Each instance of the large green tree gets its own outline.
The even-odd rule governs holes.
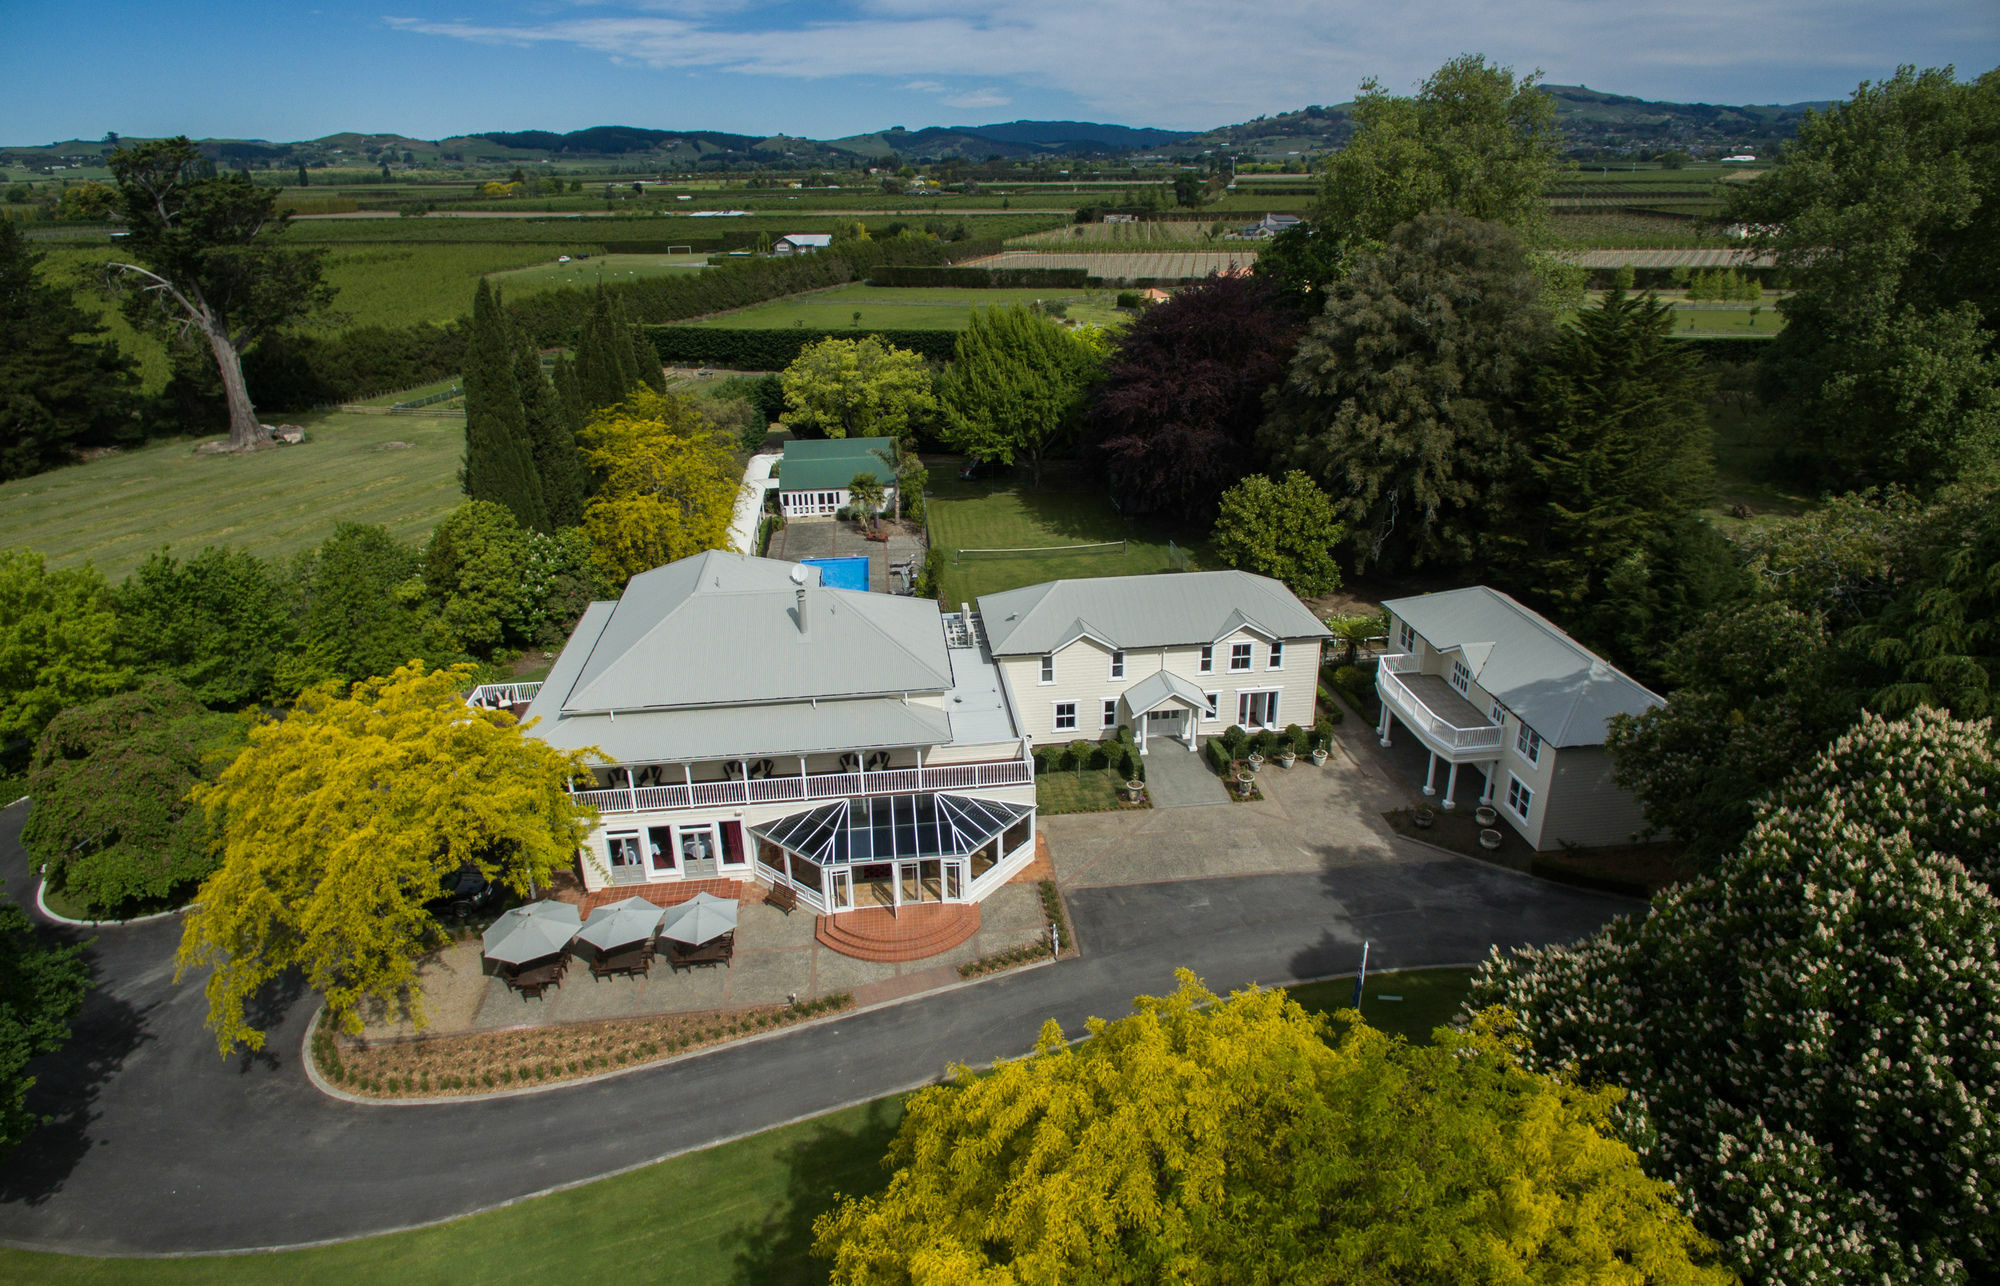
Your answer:
[[[51,721],[36,743],[27,784],[35,803],[21,839],[51,885],[100,916],[123,915],[187,893],[216,866],[207,819],[189,800],[189,792],[200,780],[211,779],[242,738],[237,719],[207,711],[188,689],[169,679],[152,675],[130,691],[66,710]]]
[[[17,220],[0,219],[0,480],[27,476],[68,462],[78,448],[122,441],[135,433],[132,400],[137,390],[132,364],[105,335],[101,323],[83,312],[63,288],[44,282]]]
[[[579,526],[587,494],[588,476],[577,443],[571,407],[543,368],[540,355],[531,339],[524,335],[519,337],[515,363],[516,384],[520,392],[526,435],[550,531]]]
[[[281,696],[274,677],[282,659],[292,651],[297,631],[295,588],[280,565],[245,550],[211,546],[184,561],[164,549],[153,554],[116,590],[116,602],[126,646],[140,668],[168,675],[192,690],[197,700],[208,706],[232,708]]]
[[[1618,1086],[1631,1095],[1619,1115],[1651,1173],[1680,1187],[1701,1224],[1749,1280],[1800,1286],[1882,1281],[1956,1286],[2000,1275],[2000,1222],[1993,1157],[2000,1154],[2000,903],[1934,842],[1992,826],[1990,801],[1979,788],[1938,791],[1967,731],[1928,711],[1899,726],[1868,718],[1758,809],[1756,828],[1714,874],[1673,887],[1641,918],[1623,918],[1574,946],[1496,953],[1475,981],[1469,1006],[1502,1005],[1518,1016],[1536,1065],[1588,1085]]]
[[[524,528],[547,529],[548,519],[518,372],[519,342],[496,294],[482,277],[476,291],[462,379],[466,406],[466,451],[461,478],[463,490],[472,500],[499,503],[509,509]]]
[[[241,353],[260,338],[322,310],[332,302],[333,290],[322,278],[322,252],[286,246],[281,237],[287,217],[277,210],[278,188],[257,188],[239,173],[217,175],[185,136],[113,149],[107,162],[115,177],[126,234],[119,251],[128,257],[109,265],[130,287],[133,315],[200,335],[214,358],[228,408],[231,446],[240,450],[269,444],[271,439],[259,423],[241,369]]]
[[[1109,349],[1097,331],[1071,332],[1044,315],[1018,305],[975,310],[956,342],[952,361],[937,380],[937,393],[945,419],[944,438],[954,448],[982,460],[1028,465],[1033,485],[1039,486],[1047,456],[1074,441],[1079,433],[1090,387],[1099,377]]]
[[[1277,579],[1298,595],[1310,597],[1329,593],[1342,583],[1334,552],[1346,533],[1330,497],[1303,471],[1293,470],[1277,481],[1258,473],[1244,478],[1221,496],[1212,542],[1216,555],[1231,567]]]
[[[333,685],[310,689],[284,719],[264,721],[250,732],[249,746],[195,796],[221,835],[221,866],[204,884],[185,922],[175,977],[207,973],[208,1023],[222,1051],[264,1044],[245,1005],[264,984],[294,969],[327,998],[330,1019],[350,1031],[360,1030],[359,1005],[371,1001],[424,1022],[415,964],[441,937],[424,903],[437,895],[442,878],[469,863],[523,895],[545,885],[553,872],[572,862],[595,817],[564,789],[588,762],[585,752],[565,753],[523,733],[509,713],[467,708],[462,696],[471,668],[431,671],[413,663],[343,694]]]
[[[919,354],[887,344],[870,334],[857,339],[829,337],[804,349],[782,374],[786,423],[795,430],[831,438],[864,437],[904,438],[927,426],[938,408],[929,372]]]
[[[619,406],[602,411],[585,431],[582,448],[597,484],[583,518],[606,581],[620,587],[634,574],[704,551],[724,547],[739,483],[736,458],[729,444],[691,398],[641,388]]]
[[[1090,1021],[1088,1040],[1072,1048],[1051,1021],[1033,1055],[923,1091],[910,1100],[888,1160],[895,1170],[882,1194],[844,1201],[816,1224],[817,1248],[840,1286],[1007,1286],[1062,1282],[1300,1283],[1367,1282],[1434,1284],[1595,1282],[1686,1286],[1729,1282],[1664,1185],[1644,1178],[1633,1151],[1607,1137],[1616,1092],[1590,1091],[1526,1071],[1487,1019],[1466,1034],[1439,1029],[1434,1046],[1416,1047],[1373,1031],[1349,1011],[1329,1020],[1310,1016],[1280,992],[1250,990],[1220,1001],[1183,970],[1174,995],[1138,998],[1130,1018]]]
[[[1818,457],[1825,476],[1847,485],[1898,482],[1927,487],[1990,464],[2000,447],[2000,369],[1995,366],[1995,310],[2000,307],[2000,69],[1963,83],[1948,69],[1903,68],[1889,80],[1861,85],[1848,101],[1808,117],[1774,169],[1731,193],[1727,216],[1751,228],[1762,246],[1774,251],[1793,293],[1778,303],[1787,324],[1772,341],[1766,366],[1771,404],[1798,444]]]
[[[293,571],[301,602],[297,650],[281,659],[273,680],[281,691],[292,693],[329,680],[343,682],[385,675],[417,658],[436,663],[458,659],[458,648],[426,603],[416,551],[394,539],[383,527],[341,522],[321,545],[298,558]]]
[[[1601,596],[1607,574],[1635,551],[1649,547],[1669,528],[1707,502],[1713,489],[1712,446],[1704,409],[1711,382],[1699,352],[1671,336],[1673,311],[1652,296],[1633,296],[1615,288],[1561,329],[1529,380],[1518,523],[1496,532],[1490,545],[1513,569],[1523,589],[1569,616]]]
[[[23,749],[61,709],[121,691],[131,683],[134,673],[118,656],[120,629],[112,592],[94,566],[49,570],[39,552],[0,549],[0,756]]]
[[[1879,709],[1899,713],[1927,704],[1946,708],[1965,718],[2000,714],[2000,486],[1952,488],[1933,509],[1923,527],[1928,538],[1914,544],[1907,562],[1907,578],[1880,613],[1856,626],[1851,636],[1887,673],[1873,700]]]
[[[91,979],[82,946],[49,947],[38,941],[27,915],[11,902],[0,900],[0,1158],[11,1150],[46,1119],[28,1109],[26,1097],[37,1081],[26,1069],[32,1059],[58,1051],[71,1037],[71,1021],[81,1007]]]
[[[1363,566],[1377,562],[1394,567],[1465,563],[1481,545],[1483,534],[1507,518],[1508,486],[1526,457],[1515,409],[1553,328],[1521,238],[1502,225],[1437,212],[1396,227],[1383,248],[1360,255],[1349,275],[1330,290],[1326,311],[1310,326],[1259,434],[1262,448],[1278,467],[1305,469],[1334,496]]]

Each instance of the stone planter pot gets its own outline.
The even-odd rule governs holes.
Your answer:
[[[1324,766],[1328,758],[1328,752],[1324,747],[1314,749],[1311,753],[1312,761],[1315,766]]]
[[[1140,801],[1144,788],[1144,781],[1133,779],[1125,783],[1128,801],[1136,803]]]
[[[1503,838],[1501,833],[1495,829],[1483,829],[1479,831],[1478,840],[1482,848],[1490,851],[1499,849]]]
[[[1437,819],[1437,813],[1427,806],[1418,808],[1413,815],[1413,822],[1419,829],[1427,829],[1433,826]]]
[[[1279,760],[1280,766],[1285,769],[1290,769],[1295,765],[1296,759],[1296,752],[1288,750],[1280,754]]]
[[[1248,772],[1239,772],[1235,779],[1240,798],[1248,799],[1254,786],[1254,776]]]
[[[1482,805],[1476,809],[1475,818],[1478,825],[1482,827],[1492,827],[1497,821],[1497,811],[1490,806]]]
[[[1247,757],[1245,761],[1249,767],[1249,770],[1253,773],[1262,766],[1264,759],[1261,753],[1252,751]]]

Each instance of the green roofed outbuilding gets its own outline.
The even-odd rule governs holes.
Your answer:
[[[833,515],[851,503],[850,484],[858,474],[871,474],[884,486],[884,505],[893,504],[896,484],[896,442],[884,436],[817,440],[796,440],[787,442],[779,471],[781,511],[787,519]]]

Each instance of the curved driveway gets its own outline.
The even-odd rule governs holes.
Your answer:
[[[299,1065],[299,1046],[314,1003],[309,995],[275,996],[262,1023],[271,1034],[265,1054],[220,1058],[204,1028],[201,988],[170,984],[179,918],[98,931],[91,954],[96,980],[71,1049],[38,1067],[40,1108],[59,1119],[30,1138],[0,1172],[0,1243],[74,1253],[162,1253],[279,1246],[376,1233],[462,1214],[934,1079],[954,1060],[977,1064],[1027,1051],[1048,1016],[1075,1033],[1089,1015],[1122,1016],[1132,995],[1171,988],[1171,970],[1185,964],[1217,991],[1351,971],[1363,937],[1372,939],[1371,970],[1476,960],[1492,945],[1570,940],[1637,903],[1524,878],[1474,861],[1438,855],[1353,867],[1330,852],[1327,872],[1081,889],[1067,894],[1084,957],[1010,975],[590,1084],[509,1099],[422,1107],[355,1106],[315,1092]],[[18,841],[27,806],[0,811],[0,869],[10,898],[32,907],[33,892]]]

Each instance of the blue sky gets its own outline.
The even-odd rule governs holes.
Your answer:
[[[1062,117],[1193,129],[1350,97],[1365,76],[1406,91],[1447,58],[1471,50],[1551,80],[1646,97],[1737,103],[1835,98],[1903,63],[1955,66],[1968,77],[2000,63],[2000,4],[1993,0],[1492,0],[1182,0],[843,0],[819,4],[725,0],[384,0],[364,5],[285,0],[0,0],[0,142],[23,144],[117,133],[302,139],[350,129],[432,138],[481,130],[624,124],[831,137],[880,128]]]

